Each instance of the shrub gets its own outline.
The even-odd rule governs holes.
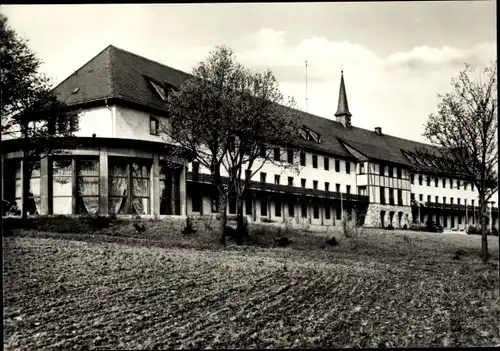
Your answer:
[[[349,242],[351,249],[355,250],[357,247],[357,242],[358,236],[362,234],[363,230],[363,227],[357,225],[356,216],[355,213],[353,216],[351,215],[344,216],[344,218],[342,221],[342,227],[344,236]]]
[[[266,217],[261,217],[261,222],[264,223],[273,223],[276,222]]]
[[[193,224],[192,219],[189,215],[186,220],[186,225],[181,232],[182,234],[187,235],[194,233],[196,233],[197,229],[195,228]]]
[[[478,227],[473,225],[469,225],[469,226],[466,232],[468,234],[481,234],[481,229]]]
[[[488,229],[488,235],[498,236],[499,234],[498,229],[496,227],[492,227],[491,233]]]
[[[116,216],[116,214],[114,217],[108,216],[102,216],[95,214],[88,214],[90,215],[85,215],[80,217],[80,221],[83,223],[86,223],[91,231],[96,231],[104,229],[109,227],[111,223],[115,220]]]
[[[406,223],[403,227],[403,230],[407,230],[408,228],[407,224]]]
[[[389,223],[388,227],[387,225],[385,229],[388,230],[394,230],[394,228],[391,223],[390,225]]]

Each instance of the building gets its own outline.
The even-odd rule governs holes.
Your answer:
[[[34,167],[29,190],[21,188],[23,162],[18,140],[2,140],[2,183],[4,198],[19,209],[26,205],[30,214],[82,214],[89,213],[151,216],[178,215],[210,215],[218,212],[217,197],[206,169],[186,159],[172,157],[158,130],[160,123],[167,122],[166,103],[168,92],[189,78],[188,74],[113,46],[109,46],[54,88],[59,98],[79,112],[78,146],[56,156],[31,161]],[[252,222],[289,221],[299,224],[305,222],[313,226],[339,225],[344,212],[356,211],[366,226],[387,226],[402,227],[416,221],[425,222],[430,217],[445,227],[463,229],[468,224],[479,223],[477,192],[473,186],[431,167],[424,167],[411,154],[418,148],[432,148],[428,145],[384,134],[379,127],[373,131],[355,127],[351,124],[352,116],[349,110],[343,72],[340,81],[338,106],[334,121],[300,111],[302,139],[297,141],[303,151],[286,155],[290,159],[299,158],[302,167],[299,176],[267,163],[251,182],[251,190],[244,202],[244,213]],[[229,199],[228,214],[236,214],[235,202]],[[30,191],[28,204],[22,203],[22,191]],[[494,225],[498,225],[498,208],[493,208]]]

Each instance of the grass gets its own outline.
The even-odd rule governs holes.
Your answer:
[[[34,229],[14,230],[11,236],[4,238],[4,346],[6,350],[92,348],[128,349],[181,348],[270,348],[456,346],[491,346],[499,343],[498,238],[489,236],[491,263],[485,266],[479,262],[480,237],[474,235],[419,233],[392,231],[366,230],[359,238],[356,250],[351,250],[339,232],[332,230],[324,236],[291,229],[285,235],[293,240],[290,248],[273,248],[275,229],[252,225],[250,239],[242,246],[217,247],[217,235],[199,225],[197,233],[186,236],[165,228],[165,222],[146,221],[147,232],[136,233],[131,222],[120,222],[94,234],[41,232]],[[326,238],[334,234],[341,245],[333,247],[325,245]],[[459,261],[452,258],[458,249],[466,252]]]

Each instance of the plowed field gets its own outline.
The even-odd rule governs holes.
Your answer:
[[[486,346],[498,344],[498,268],[467,262],[446,260],[434,265],[404,262],[394,264],[344,257],[331,251],[313,252],[288,249],[247,249],[202,251],[25,237],[4,238],[4,346],[6,350],[107,348],[113,349],[200,348],[271,348],[461,346]]]

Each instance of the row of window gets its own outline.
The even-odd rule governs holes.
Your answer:
[[[432,198],[431,195],[427,195],[427,202],[432,202]],[[439,203],[439,196],[435,196],[434,201],[435,199],[434,203]],[[442,198],[443,204],[446,204],[447,198],[448,197],[444,196]],[[422,202],[423,202],[423,194],[419,194],[419,201]],[[454,198],[452,197],[450,197],[450,204],[454,205]],[[414,200],[415,200],[415,194],[413,193],[411,193],[411,199]],[[457,204],[460,205],[461,203],[461,199],[459,198],[457,198]],[[475,204],[474,200],[471,200],[471,205],[474,206]],[[464,204],[467,205],[467,199],[464,199]]]
[[[200,212],[202,204],[202,197],[198,194],[193,194],[192,201],[192,212]],[[282,217],[282,202],[276,199],[274,202],[275,217]],[[268,216],[268,202],[264,200],[260,200],[260,212],[261,216]],[[252,199],[248,197],[245,201],[245,215],[252,215]],[[228,205],[228,210],[229,214],[236,214],[236,203],[235,199],[230,199]],[[218,198],[213,198],[211,205],[211,213],[219,213]],[[288,205],[288,217],[295,217],[296,204],[291,202]],[[301,218],[308,218],[308,208],[306,204],[301,204]],[[313,218],[318,219],[320,210],[319,205],[313,205]],[[327,220],[331,218],[330,207],[328,206],[324,208],[324,215]],[[341,220],[341,210],[339,206],[336,210],[337,219]]]
[[[68,158],[51,159],[49,166],[49,193],[51,201],[49,205],[49,213],[56,214],[95,214],[99,212],[100,179],[99,163],[98,159]],[[110,157],[108,161],[108,206],[109,213],[122,214],[150,214],[151,209],[150,198],[151,191],[150,176],[151,160],[134,160]],[[160,165],[160,214],[180,214],[180,169],[172,169],[164,165]],[[40,162],[35,162],[29,184],[27,210],[29,214],[39,214],[41,205],[40,196]],[[21,211],[21,197],[22,191],[20,162],[16,162],[13,166],[13,173],[10,179],[14,184],[12,193],[6,193],[6,198],[13,205],[12,212]]]
[[[260,182],[265,183],[267,174],[264,172],[260,172]],[[275,175],[274,178],[274,184],[279,185],[280,183],[281,176],[279,175]],[[294,177],[288,177],[288,181],[287,185],[290,186],[294,186]],[[301,187],[306,189],[306,185],[307,179],[303,178],[301,178]],[[324,190],[326,191],[330,191],[329,187],[330,183],[325,181],[324,186]],[[316,190],[318,189],[318,182],[317,180],[313,180],[313,189]],[[336,188],[335,191],[337,192],[341,192],[340,187],[341,185],[338,183],[335,184]],[[350,194],[351,189],[351,185],[346,185],[346,193]]]
[[[389,200],[388,204],[390,205],[403,205],[403,193],[402,189],[400,189],[388,188],[389,198]],[[386,202],[385,191],[386,187],[380,187],[380,204],[387,204]],[[395,202],[394,194],[394,190],[397,190],[397,204]]]
[[[388,177],[394,178],[394,168],[396,171],[396,178],[401,179],[402,179],[402,168],[399,167],[387,166],[381,163],[380,165],[379,163],[379,175],[381,176],[385,176],[386,172],[385,171],[387,168],[388,172]],[[363,168],[363,172],[360,171],[360,173],[364,173],[364,166]]]
[[[450,189],[454,189],[461,190],[461,187],[463,187],[462,191],[463,190],[467,190],[469,184],[467,182],[463,182],[463,184],[460,180],[456,180],[456,187],[454,187],[455,183],[453,179],[449,179],[448,183],[446,178],[441,178],[442,187],[446,189],[446,184],[449,183],[449,185]],[[431,186],[431,178],[430,176],[426,176],[426,184],[427,186]],[[418,181],[419,185],[423,185],[423,177],[424,176],[420,175],[418,177]],[[434,186],[437,187],[439,186],[439,179],[436,177],[434,177]],[[411,174],[411,184],[414,184],[415,180],[415,175]],[[469,190],[474,191],[474,184],[470,182],[471,189]]]

